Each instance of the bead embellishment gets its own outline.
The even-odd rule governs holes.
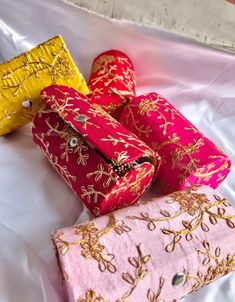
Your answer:
[[[78,144],[78,139],[75,137],[71,138],[71,140],[69,142],[70,147],[76,147]]]
[[[186,277],[185,273],[181,272],[177,273],[176,273],[173,278],[172,281],[172,285],[174,288],[178,288],[182,287],[185,283],[186,281]]]
[[[30,109],[32,106],[32,101],[31,100],[27,98],[28,99],[24,99],[22,102],[22,106],[27,109]]]
[[[119,175],[121,177],[123,176],[128,172],[136,165],[137,165],[137,161],[135,161],[131,163],[122,163],[112,162],[110,165],[113,171]]]
[[[82,123],[86,123],[89,118],[88,116],[81,114],[77,116],[74,118],[74,120]]]

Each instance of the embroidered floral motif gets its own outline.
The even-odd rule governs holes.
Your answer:
[[[196,275],[191,275],[187,273],[187,280],[194,280],[195,282],[192,287],[191,291],[195,291],[203,286],[208,284],[220,277],[229,273],[235,270],[235,253],[229,253],[223,257],[222,252],[220,247],[216,247],[215,251],[212,251],[210,243],[207,241],[203,241],[203,250],[197,250],[197,253],[203,257],[202,263],[207,269],[205,273],[198,271]]]
[[[91,178],[94,176],[95,183],[96,182],[98,182],[104,177],[107,179],[103,180],[103,187],[105,188],[109,187],[109,186],[111,183],[112,182],[116,184],[119,184],[119,182],[117,178],[114,176],[117,176],[112,174],[114,174],[112,170],[110,169],[109,171],[105,171],[104,167],[102,163],[101,163],[97,165],[97,170],[93,172],[91,172],[87,174],[87,178]]]
[[[145,154],[146,156],[149,155],[153,156],[153,152],[151,148],[147,147],[147,145],[136,137],[134,134],[126,134],[119,132],[117,132],[118,138],[113,137],[112,135],[108,135],[107,137],[103,138],[102,137],[102,141],[107,141],[111,142],[113,146],[118,146],[116,145],[120,144],[125,148],[129,148],[127,147],[131,146],[140,151],[143,152],[143,147],[146,149]]]
[[[169,126],[173,126],[175,124],[171,121],[174,120],[176,115],[180,115],[176,109],[172,108],[169,107],[166,102],[160,95],[155,95],[157,96],[156,100],[152,99],[151,95],[147,96],[140,100],[139,104],[135,105],[136,104],[128,104],[126,107],[128,111],[128,112],[125,118],[127,123],[131,123],[130,127],[134,127],[137,132],[138,137],[144,136],[149,137],[149,136],[152,131],[151,127],[150,126],[146,126],[142,124],[137,120],[136,119],[132,109],[134,108],[138,108],[138,109],[137,113],[143,116],[144,115],[150,116],[152,111],[153,112],[157,112],[158,114],[158,119],[163,121],[161,125],[159,125],[159,128],[162,129],[162,134],[165,135],[167,134],[167,129]],[[167,117],[165,113],[170,113],[171,116],[171,120]],[[163,112],[159,109],[164,109]]]
[[[17,95],[24,84],[27,81],[32,77],[39,78],[41,73],[46,74],[50,77],[51,83],[55,83],[60,77],[66,79],[74,77],[75,71],[71,68],[69,59],[67,53],[67,49],[65,45],[62,45],[58,52],[51,49],[51,53],[50,53],[53,58],[52,60],[46,61],[45,56],[41,55],[35,60],[30,53],[26,53],[22,55],[22,63],[18,66],[9,71],[8,71],[3,74],[1,79],[3,84],[1,89],[8,90],[12,90],[12,95],[15,96]],[[26,72],[22,73],[23,77],[19,77],[20,73],[19,74],[20,69]],[[51,43],[46,45],[55,46],[57,45],[51,41]],[[47,43],[37,46],[38,49]]]
[[[160,298],[159,298],[161,294],[163,286],[164,286],[165,280],[162,276],[159,279],[159,285],[158,289],[156,293],[151,289],[149,289],[147,293],[147,297],[149,301],[150,302],[162,302],[166,301],[164,300]]]
[[[179,205],[179,209],[174,213],[169,212],[164,209],[160,210],[161,217],[154,218],[147,212],[141,212],[139,215],[127,216],[128,219],[134,219],[147,222],[147,226],[150,231],[155,230],[158,222],[166,222],[173,221],[187,212],[190,217],[188,220],[181,220],[182,228],[175,230],[166,227],[161,229],[163,234],[169,236],[173,236],[172,240],[166,247],[166,252],[173,252],[177,244],[184,238],[190,242],[193,238],[193,233],[199,228],[205,232],[209,231],[208,223],[205,222],[205,217],[206,215],[211,226],[216,225],[219,219],[224,220],[229,228],[235,228],[235,223],[231,220],[235,219],[235,215],[226,215],[226,207],[231,206],[226,200],[221,198],[217,195],[214,195],[214,202],[208,200],[205,194],[195,192],[198,187],[194,187],[187,190],[171,194],[166,202],[167,203],[173,203],[177,202]]]
[[[77,179],[76,176],[70,174],[66,165],[61,166],[59,163],[58,157],[55,155],[50,153],[49,150],[49,142],[46,142],[45,139],[44,134],[38,135],[39,134],[35,134],[36,139],[40,141],[41,144],[40,147],[42,149],[46,156],[53,166],[59,173],[70,186],[72,186],[72,182],[76,182]]]
[[[69,159],[69,155],[73,153],[78,155],[77,162],[78,165],[82,164],[84,167],[87,163],[88,158],[89,160],[89,154],[87,153],[82,153],[88,150],[88,146],[85,142],[83,138],[79,136],[77,132],[72,129],[69,125],[65,124],[61,130],[58,129],[61,128],[61,127],[59,122],[56,122],[53,127],[50,123],[50,118],[46,118],[45,122],[49,128],[48,132],[47,130],[47,135],[49,136],[57,134],[64,142],[60,144],[60,149],[65,151],[60,154],[61,159],[65,159],[67,163]],[[77,140],[77,144],[74,148],[70,145],[70,141],[75,137]]]
[[[127,58],[119,57],[115,57],[111,55],[103,55],[97,59],[93,64],[91,73],[93,77],[91,78],[90,82],[93,87],[100,81],[104,81],[104,86],[109,88],[108,92],[109,92],[110,96],[113,92],[111,88],[112,88],[112,83],[118,82],[122,84],[126,89],[126,91],[119,91],[119,94],[124,95],[128,95],[133,94],[133,87],[135,83],[134,73],[133,72],[132,67]],[[130,65],[125,67],[122,71],[122,75],[117,74],[117,64],[115,64],[116,59],[119,64],[126,64]],[[100,92],[104,93],[103,89],[100,87]],[[95,75],[94,77],[94,73],[98,73]]]
[[[119,299],[115,302],[124,302],[133,292],[137,287],[140,281],[144,279],[148,272],[148,269],[144,266],[150,261],[151,257],[150,255],[144,255],[142,251],[142,246],[140,243],[137,247],[138,257],[129,257],[128,260],[129,263],[135,270],[134,274],[127,272],[122,274],[122,279],[130,285],[130,287],[128,291]]]
[[[193,158],[193,154],[198,152],[200,148],[200,147],[204,145],[204,141],[203,138],[196,140],[194,138],[193,142],[185,146],[179,142],[180,138],[174,133],[172,135],[168,137],[168,140],[160,144],[152,143],[152,149],[158,152],[163,148],[168,145],[175,145],[178,147],[171,152],[172,162],[172,169],[176,169],[176,165],[179,168],[177,164],[181,162],[185,156],[189,159],[188,160],[187,164],[183,165],[180,166],[180,168],[180,169],[184,172],[176,177],[180,178],[180,184],[181,184],[186,181],[187,177],[191,174],[197,171],[198,175],[196,176],[200,178],[203,178],[203,174],[201,177],[199,170],[198,163],[199,165],[199,159]]]
[[[134,274],[128,273],[130,272],[124,273],[122,275],[122,279],[131,286],[130,287],[124,294],[123,294],[121,298],[120,298],[114,301],[117,302],[125,302],[131,295],[137,287],[140,282],[144,279],[148,272],[148,269],[144,266],[150,261],[151,257],[150,255],[143,255],[142,249],[142,245],[140,243],[137,247],[138,257],[129,257],[128,260],[129,264],[133,267],[134,267]],[[101,295],[97,294],[93,289],[89,289],[86,293],[84,298],[81,298],[76,301],[79,302],[108,302],[108,300],[104,299]],[[154,300],[150,302],[162,302],[159,300],[156,301]]]
[[[84,298],[81,298],[76,301],[78,302],[109,302],[106,300],[94,291],[94,290],[91,289],[86,292],[88,293],[86,293]]]
[[[108,195],[103,193],[102,191],[95,190],[94,185],[87,185],[87,187],[83,186],[81,186],[81,192],[82,190],[81,198],[86,198],[88,203],[92,202],[97,203],[98,201],[99,196],[102,196],[104,198],[108,198]]]
[[[96,104],[91,104],[89,110],[87,111],[95,117],[97,117],[97,116],[105,118],[106,122],[107,120],[107,125],[109,125],[113,127],[113,128],[117,128],[119,125],[118,121],[115,119],[108,113],[103,109],[102,108],[100,105]]]
[[[63,239],[63,232],[57,232],[53,234],[53,239],[56,244],[58,249],[62,255],[65,255],[69,250],[71,246],[79,245],[81,249],[81,254],[84,258],[96,260],[98,264],[98,267],[101,272],[108,271],[111,273],[116,273],[116,267],[113,263],[115,258],[114,254],[108,253],[104,245],[100,243],[100,238],[104,236],[113,230],[119,235],[120,235],[131,230],[123,221],[116,221],[115,216],[112,214],[109,215],[109,220],[106,227],[100,231],[94,224],[94,222],[88,222],[87,224],[76,226],[74,228],[74,233],[80,238],[72,242],[68,242]]]
[[[131,120],[130,125],[131,127],[135,127],[134,128],[137,132],[138,137],[140,137],[141,138],[143,136],[149,137],[152,132],[150,125],[145,125],[141,124],[139,120],[135,118],[133,111],[132,112],[131,107],[137,106],[139,105],[133,105],[127,104],[125,108],[128,112],[125,117],[126,118],[126,122],[129,123],[129,120]]]

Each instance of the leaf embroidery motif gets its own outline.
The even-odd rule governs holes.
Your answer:
[[[147,226],[150,231],[155,231],[158,222],[164,222],[173,221],[182,215],[185,217],[185,212],[191,217],[188,219],[184,218],[182,221],[182,228],[177,230],[173,230],[169,228],[162,228],[161,230],[164,235],[173,236],[172,240],[165,248],[167,252],[173,252],[177,244],[181,241],[183,237],[188,241],[192,241],[194,232],[200,227],[204,232],[208,232],[209,228],[208,224],[204,222],[205,215],[207,215],[212,226],[217,224],[218,220],[224,220],[229,228],[235,228],[235,223],[231,220],[235,219],[235,215],[226,215],[226,208],[230,206],[226,200],[217,195],[214,195],[214,201],[212,202],[208,200],[205,194],[196,193],[197,187],[193,187],[184,191],[176,192],[169,195],[169,200],[165,201],[168,203],[173,203],[177,202],[179,205],[179,210],[174,213],[169,213],[163,209],[159,212],[163,215],[159,217],[151,217],[149,213],[145,212],[142,212],[138,215],[127,216],[128,219],[140,220],[147,222]]]
[[[93,222],[88,222],[87,224],[75,226],[74,229],[74,233],[80,238],[72,242],[69,242],[63,239],[63,232],[54,232],[53,239],[58,249],[62,255],[68,254],[70,247],[78,245],[81,247],[81,255],[85,258],[94,260],[98,263],[98,267],[101,272],[108,271],[111,273],[116,273],[116,268],[113,262],[115,258],[114,254],[107,252],[105,247],[100,241],[100,239],[113,230],[119,235],[125,232],[129,232],[131,229],[122,221],[116,220],[114,214],[109,214],[109,220],[105,228],[101,231],[97,229]]]

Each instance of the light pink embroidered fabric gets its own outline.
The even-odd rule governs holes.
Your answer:
[[[166,194],[189,187],[196,184],[204,185],[208,185],[215,189],[225,178],[229,172],[231,167],[230,159],[211,141],[206,137],[176,109],[173,105],[160,95],[154,92],[132,99],[124,109],[120,118],[120,122],[128,129],[134,133],[160,155],[162,159],[161,166],[156,179],[155,184],[156,188],[161,192]]]
[[[116,211],[108,215],[97,218],[82,225],[77,225],[57,231],[53,234],[53,241],[55,245],[69,302],[140,302],[170,302],[180,298],[196,290],[235,269],[235,212],[227,201],[219,194],[209,187],[204,186],[200,187],[196,186],[182,191],[176,192],[164,197],[156,198],[146,203]]]

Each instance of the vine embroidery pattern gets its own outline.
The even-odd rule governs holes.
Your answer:
[[[69,125],[65,124],[63,128],[59,130],[60,125],[59,122],[55,123],[53,127],[50,123],[50,118],[46,118],[46,120],[45,121],[49,129],[47,132],[47,135],[50,136],[55,134],[59,136],[64,142],[60,144],[60,149],[65,151],[60,154],[61,159],[65,159],[67,163],[69,159],[69,154],[78,154],[77,163],[78,165],[82,164],[84,167],[87,163],[88,158],[89,160],[89,154],[87,153],[82,153],[86,151],[87,151],[89,147],[85,143],[84,139],[78,135],[78,133],[73,130]],[[75,147],[71,147],[70,144],[71,139],[73,138],[76,137],[77,139],[77,146]]]
[[[60,78],[68,79],[69,78],[73,78],[75,71],[71,68],[67,53],[67,49],[65,45],[62,45],[60,49],[55,51],[51,48],[51,55],[53,59],[47,61],[43,55],[39,56],[37,59],[33,59],[30,53],[26,53],[22,55],[22,64],[14,68],[10,71],[5,72],[2,76],[2,83],[3,81],[2,89],[12,91],[12,96],[17,96],[26,81],[27,82],[32,77],[36,78],[40,78],[41,72],[51,78],[51,83],[55,83]],[[42,44],[37,47],[38,49],[43,48],[45,44],[51,46],[51,47],[56,46],[55,42],[49,41],[48,43]],[[23,78],[22,76],[19,80],[19,77],[18,71],[24,70]]]
[[[214,201],[212,202],[208,200],[205,194],[196,193],[197,187],[194,188],[191,188],[185,191],[181,191],[171,194],[167,203],[173,203],[177,202],[179,205],[179,209],[174,213],[170,213],[165,210],[160,210],[161,217],[151,217],[148,212],[142,212],[138,215],[129,216],[126,218],[131,219],[138,220],[147,222],[147,228],[151,231],[155,230],[158,222],[166,222],[173,221],[182,215],[188,214],[190,218],[181,222],[182,228],[175,230],[168,228],[162,228],[161,231],[164,235],[173,236],[172,240],[165,248],[167,252],[173,252],[177,244],[184,238],[188,241],[192,241],[194,231],[200,228],[205,232],[209,232],[209,228],[208,223],[204,222],[206,215],[211,226],[216,225],[219,219],[224,220],[229,228],[235,228],[235,224],[231,219],[235,219],[235,215],[226,215],[226,207],[230,207],[230,205],[226,200],[221,198],[217,195],[214,195]]]
[[[203,244],[203,250],[197,250],[198,255],[203,256],[202,265],[207,268],[205,273],[198,271],[196,275],[191,275],[186,272],[187,280],[192,280],[196,283],[193,284],[191,292],[197,290],[203,286],[208,284],[220,277],[229,273],[235,270],[235,253],[229,253],[223,257],[222,252],[220,247],[216,247],[213,251],[210,244],[208,241],[203,241],[202,246]]]
[[[161,293],[165,282],[165,279],[161,276],[159,279],[159,285],[158,289],[156,293],[151,289],[149,289],[147,293],[147,297],[149,301],[150,302],[164,302],[164,300],[160,298]]]
[[[128,61],[128,59],[120,57],[116,58],[110,55],[104,55],[97,59],[93,65],[92,68],[91,74],[98,72],[96,76],[93,78],[91,80],[92,85],[96,85],[98,82],[106,80],[104,84],[106,87],[109,86],[109,94],[117,94],[122,97],[126,97],[124,96],[132,94],[134,96],[132,92],[135,85],[135,80],[133,72],[130,67],[132,67]],[[118,65],[114,64],[116,59],[119,64],[127,64],[130,66],[125,66],[126,70],[123,67],[122,74],[124,75],[119,75],[116,73]],[[118,91],[111,87],[114,82],[118,82],[123,84],[126,90],[122,91]],[[99,93],[104,93],[103,88],[99,88]],[[111,66],[108,65],[111,64]]]
[[[99,270],[103,272],[107,271],[111,273],[116,273],[116,266],[112,263],[115,259],[115,255],[107,252],[105,246],[99,240],[113,230],[119,235],[120,235],[131,230],[123,221],[116,221],[115,216],[112,214],[109,215],[109,220],[106,227],[101,231],[95,226],[94,222],[89,222],[83,225],[75,226],[75,234],[81,238],[72,242],[69,242],[63,239],[63,232],[58,232],[54,233],[53,239],[56,244],[58,249],[62,255],[67,254],[72,246],[76,246],[79,245],[81,249],[81,254],[84,258],[96,260]]]
[[[151,260],[151,256],[149,255],[144,255],[142,249],[142,245],[140,244],[136,247],[138,255],[137,257],[129,257],[128,260],[129,264],[134,268],[134,273],[128,273],[130,272],[122,273],[122,278],[130,287],[122,296],[122,297],[114,301],[116,302],[125,302],[132,294],[137,287],[140,282],[144,279],[148,272],[148,269],[145,267],[147,263]],[[81,298],[76,301],[80,302],[108,302],[107,300],[90,288],[85,294],[85,298]],[[150,302],[155,302],[155,300],[154,300]],[[161,301],[156,301],[159,302]]]
[[[51,163],[54,167],[70,186],[72,186],[72,182],[76,182],[77,179],[76,176],[70,174],[66,165],[61,166],[59,163],[59,160],[57,156],[50,153],[49,150],[49,142],[45,142],[45,139],[44,134],[39,135],[37,134],[36,133],[36,138],[41,142],[42,146],[42,148],[40,145],[40,147],[44,152],[46,156]]]
[[[106,188],[110,186],[111,182],[116,183],[114,184],[119,184],[119,182],[115,176],[117,175],[111,175],[114,174],[112,170],[110,169],[109,171],[105,171],[104,167],[102,163],[100,163],[99,165],[98,163],[97,169],[96,171],[88,173],[87,175],[87,179],[88,178],[94,177],[95,182],[101,181],[102,177],[106,177],[106,178],[103,182],[103,187]]]

